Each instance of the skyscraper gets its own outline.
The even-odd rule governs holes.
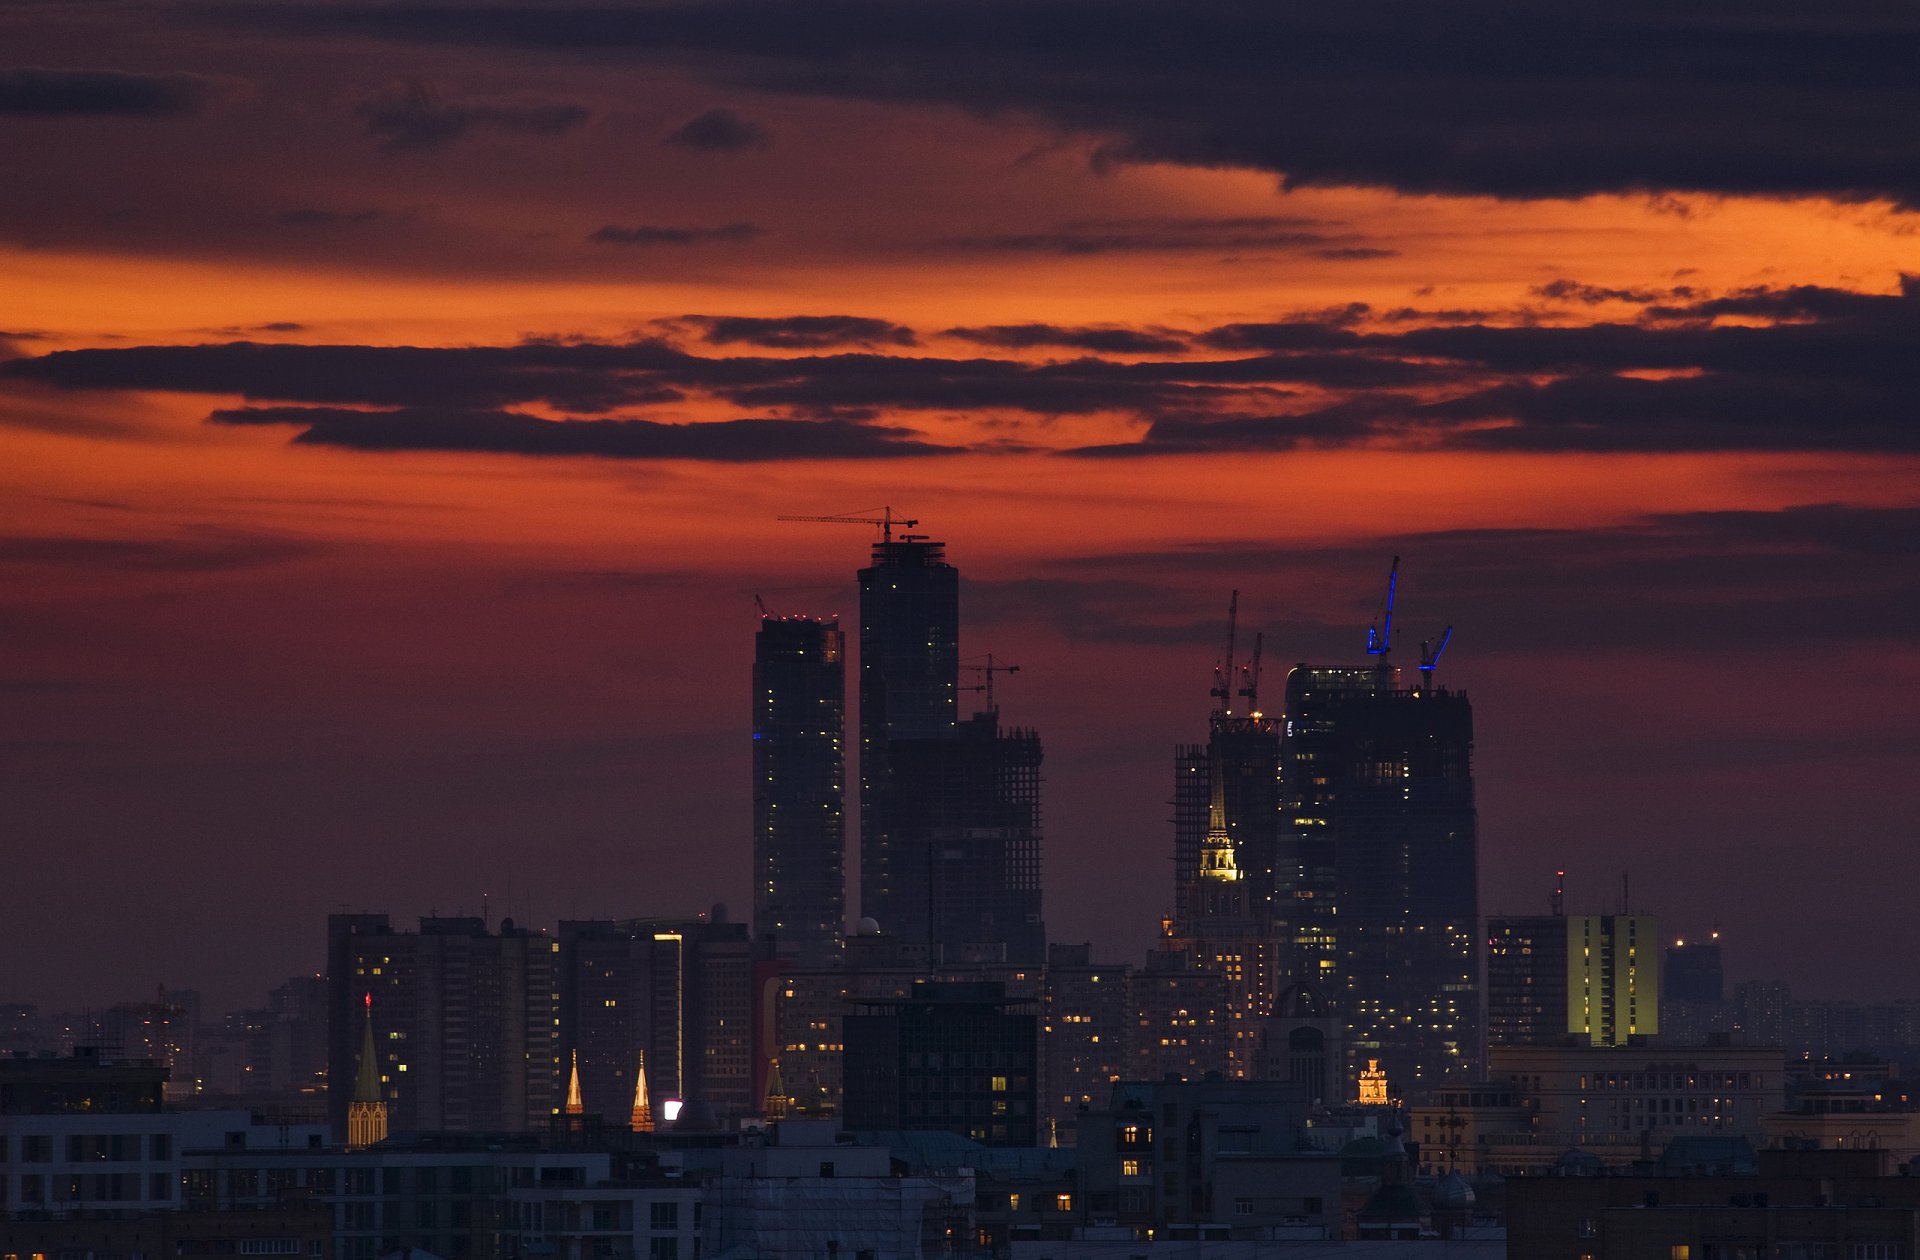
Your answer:
[[[1491,918],[1488,925],[1487,1038],[1489,1046],[1554,1044],[1573,1039],[1595,1046],[1625,1045],[1634,1037],[1659,1033],[1660,983],[1656,955],[1657,926],[1653,917],[1633,915],[1551,915]]]
[[[893,741],[888,758],[894,786],[888,817],[895,880],[890,929],[907,940],[925,939],[935,963],[1043,962],[1045,950],[1041,881],[1039,771],[1043,755],[1039,735],[1028,729],[1001,729],[995,711],[972,714],[950,737]]]
[[[1429,1085],[1470,1075],[1479,1056],[1477,825],[1471,765],[1472,713],[1466,694],[1433,687],[1400,688],[1396,669],[1384,662],[1368,668],[1296,668],[1288,676],[1282,774],[1283,808],[1279,901],[1286,906],[1296,973],[1329,991],[1350,1027],[1349,1055],[1380,1060],[1397,1095],[1416,1096]]]
[[[925,943],[933,963],[1017,961],[1041,963],[1045,952],[1040,883],[1040,737],[1029,729],[1002,729],[992,705],[963,722],[958,719],[958,576],[939,543],[908,535],[874,545],[872,566],[860,571],[861,911],[899,940]]]
[[[905,836],[898,835],[900,802],[912,798],[912,786],[897,782],[893,767],[895,741],[949,738],[956,731],[958,680],[958,573],[944,558],[944,544],[909,535],[895,542],[890,535],[873,546],[871,566],[860,571],[860,673],[859,677],[861,914],[878,920],[887,931],[908,939],[926,935],[923,864]]]
[[[808,617],[763,617],[757,637],[753,681],[754,936],[774,939],[781,953],[791,952],[804,966],[825,963],[838,954],[845,925],[844,796],[844,693],[843,636],[837,625]]]

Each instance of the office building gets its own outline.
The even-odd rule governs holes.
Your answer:
[[[1295,667],[1288,676],[1282,763],[1283,832],[1278,882],[1294,975],[1324,989],[1348,1023],[1350,1064],[1378,1058],[1396,1097],[1416,1098],[1435,1083],[1472,1078],[1480,1043],[1476,813],[1471,766],[1472,712],[1465,694],[1434,687],[1401,688],[1397,670],[1384,662],[1368,669]]]
[[[345,1138],[369,997],[378,1056],[378,1083],[386,1098],[391,1131],[544,1129],[560,1105],[562,1085],[556,981],[557,941],[504,921],[496,933],[480,917],[427,917],[413,933],[395,931],[384,914],[334,914],[328,919],[329,1120],[336,1135]]]
[[[895,803],[914,794],[911,785],[896,783],[892,752],[896,740],[925,741],[949,737],[957,730],[958,664],[958,572],[945,561],[944,544],[910,536],[896,542],[889,537],[873,547],[871,566],[859,572],[860,614],[859,732],[860,736],[861,911],[891,933],[923,940],[928,936],[924,910],[925,875],[907,839],[896,834]]]
[[[1009,998],[1003,984],[918,982],[906,998],[859,1000],[843,1022],[845,1044],[844,1123],[851,1130],[945,1130],[991,1146],[1033,1147],[1038,1144],[1038,1002]]]
[[[1032,729],[1001,729],[996,711],[973,714],[946,737],[894,741],[888,753],[895,790],[888,808],[889,843],[893,854],[892,921],[880,920],[885,929],[911,939],[925,939],[934,962],[1040,964],[1046,955],[1041,882],[1040,739]]]
[[[1657,963],[1657,923],[1650,915],[1560,915],[1490,918],[1488,925],[1487,997],[1487,1038],[1489,1046],[1554,1044],[1573,1038],[1592,1045],[1625,1045],[1631,1039],[1660,1033],[1661,980]]]
[[[778,951],[810,966],[836,957],[845,928],[844,729],[845,687],[842,633],[835,623],[797,616],[765,617],[760,622],[753,670],[752,795],[754,831],[753,935],[774,940]]]
[[[1046,949],[1041,903],[1039,768],[1043,752],[1036,732],[1002,728],[993,703],[963,722],[958,717],[958,574],[945,560],[943,544],[915,536],[888,538],[874,545],[872,566],[860,571],[861,909],[890,936],[925,943],[933,963],[1006,961],[1039,965]]]

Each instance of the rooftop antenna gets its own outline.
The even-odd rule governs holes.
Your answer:
[[[1001,662],[989,652],[984,658],[984,663],[963,663],[961,668],[981,674],[984,681],[977,685],[960,688],[963,692],[985,692],[985,712],[997,714],[998,710],[993,697],[993,678],[996,673],[1009,674],[1019,672],[1021,666]]]
[[[754,596],[754,602],[762,618],[771,618],[772,616],[762,597],[757,592]]]
[[[786,522],[833,523],[866,524],[881,527],[883,543],[890,543],[892,539],[892,530],[895,525],[910,529],[920,524],[917,519],[898,517],[894,515],[890,506],[857,510],[851,513],[835,515],[780,515],[775,519]]]
[[[1422,642],[1419,668],[1420,674],[1420,688],[1424,693],[1432,690],[1434,673],[1441,656],[1449,643],[1454,628],[1450,625],[1444,629],[1436,644],[1431,640]]]
[[[1555,884],[1550,897],[1551,914],[1555,917],[1565,917],[1565,880],[1566,872],[1563,868],[1555,871]]]
[[[1400,557],[1396,555],[1393,559],[1388,581],[1383,615],[1376,623],[1369,626],[1366,651],[1369,655],[1386,656],[1390,650],[1393,610],[1397,581],[1397,573]]]
[[[1251,716],[1258,718],[1261,712],[1258,698],[1260,679],[1263,644],[1263,632],[1257,631],[1250,664],[1243,669],[1245,684],[1238,693],[1248,700],[1248,710]]]
[[[1215,684],[1208,694],[1221,700],[1221,704],[1217,714],[1222,717],[1230,716],[1233,696],[1234,668],[1237,634],[1237,608],[1239,591],[1234,589],[1230,598],[1226,649],[1224,665],[1215,670]]]

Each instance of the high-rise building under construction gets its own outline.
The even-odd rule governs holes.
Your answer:
[[[1355,1060],[1378,1058],[1396,1095],[1415,1098],[1437,1082],[1470,1078],[1480,1056],[1481,1007],[1478,989],[1477,818],[1471,767],[1472,709],[1465,694],[1434,687],[1429,669],[1418,687],[1400,687],[1398,671],[1385,661],[1365,668],[1294,668],[1287,679],[1282,758],[1282,826],[1277,883],[1296,973],[1333,995],[1350,1031],[1347,1048]]]
[[[1040,884],[1039,737],[1032,730],[1002,730],[993,703],[964,722],[959,719],[958,572],[945,559],[943,544],[910,534],[896,540],[889,535],[873,547],[871,566],[860,571],[861,908],[887,933],[904,941],[925,942],[933,962],[1043,961],[1045,950]]]

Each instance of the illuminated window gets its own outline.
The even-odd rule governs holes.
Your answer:
[[[1135,1177],[1141,1175],[1141,1161],[1137,1159],[1123,1159],[1121,1163],[1121,1175],[1125,1177]]]
[[[1062,1192],[1055,1195],[1055,1205],[1057,1210],[1061,1212],[1071,1212],[1073,1205],[1071,1193]]]
[[[991,1089],[995,1092],[1005,1092],[1008,1088],[1008,1077],[997,1075],[991,1078]]]

